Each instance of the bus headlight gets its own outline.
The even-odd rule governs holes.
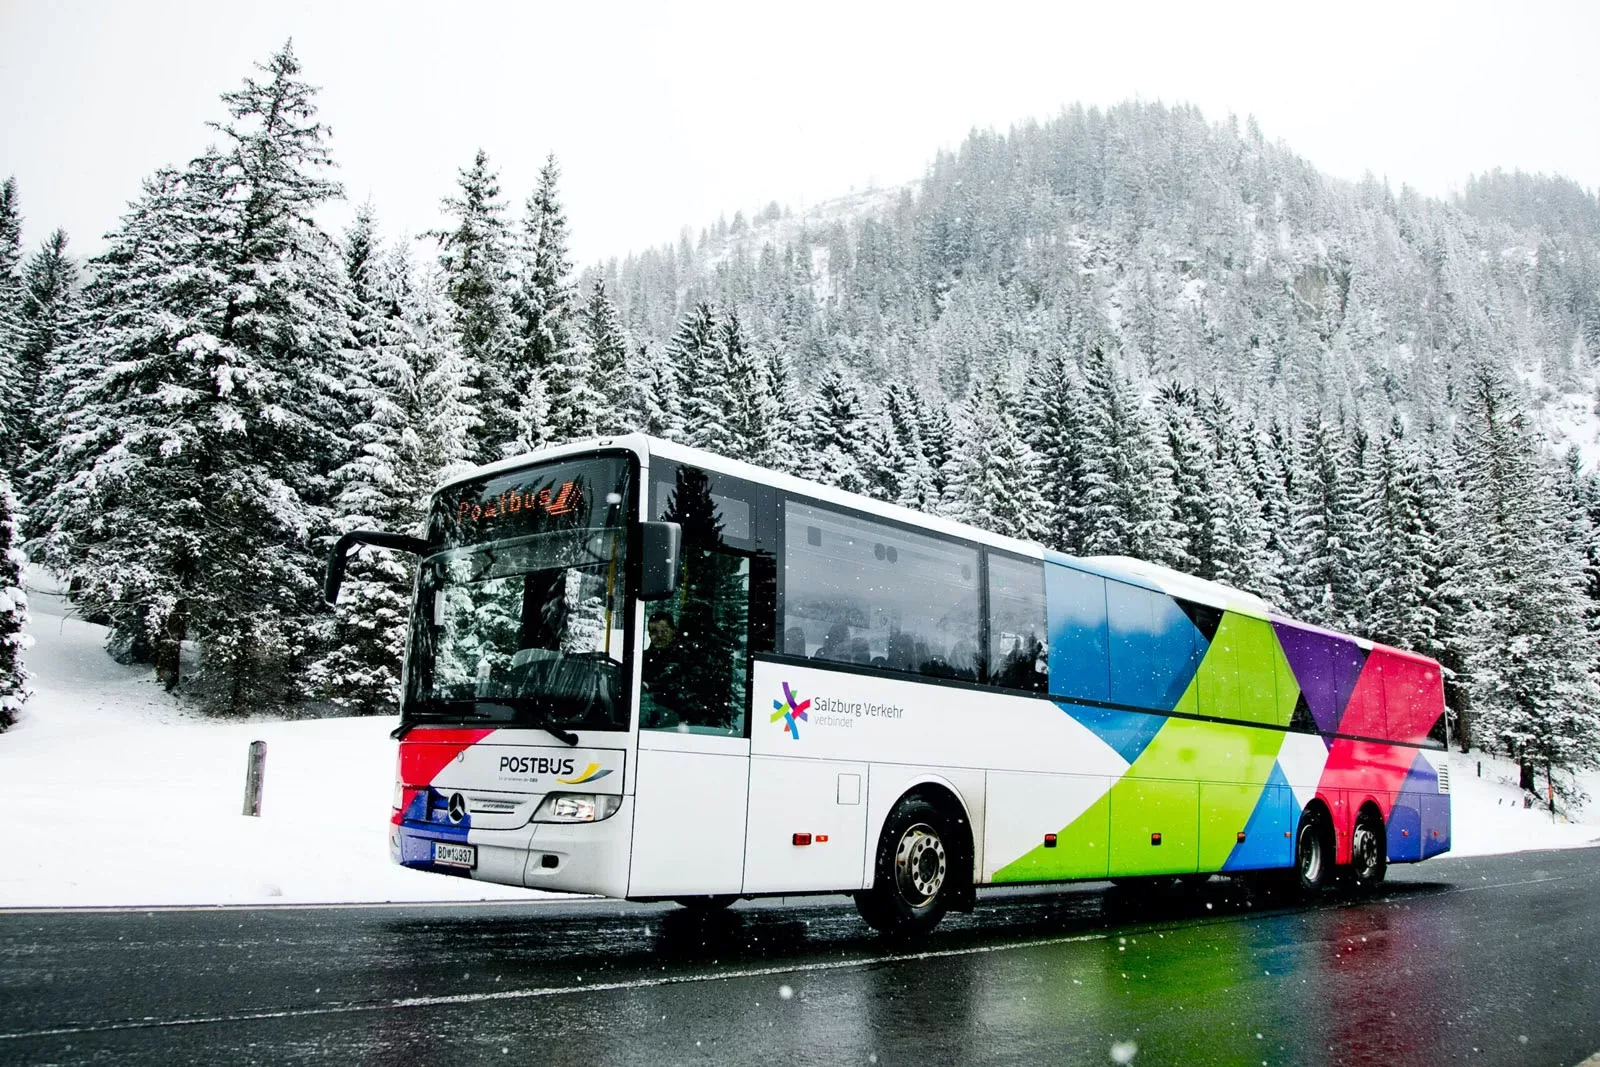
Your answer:
[[[533,816],[534,822],[558,822],[567,823],[599,821],[610,817],[620,806],[620,796],[579,793],[552,793],[546,797]]]

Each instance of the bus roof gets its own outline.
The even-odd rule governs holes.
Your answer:
[[[1264,619],[1273,611],[1269,604],[1255,595],[1159,565],[1126,556],[1075,557],[1046,550],[1040,545],[843,490],[667,440],[639,433],[581,440],[512,457],[469,470],[447,481],[444,486],[534,463],[606,449],[626,449],[635,452],[647,466],[651,456],[691,464],[708,470],[789,491],[812,499],[1036,559],[1046,559],[1092,573]]]

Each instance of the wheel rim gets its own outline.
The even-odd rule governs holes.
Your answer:
[[[1321,881],[1322,869],[1322,852],[1321,843],[1314,826],[1308,825],[1301,831],[1300,848],[1300,869],[1303,882],[1308,885],[1314,885]]]
[[[941,889],[946,876],[948,865],[946,851],[936,830],[924,823],[919,823],[907,829],[900,839],[895,856],[896,886],[900,897],[913,908],[922,908],[932,903]]]
[[[1357,828],[1353,837],[1353,847],[1358,868],[1358,877],[1365,882],[1375,878],[1379,860],[1377,836],[1367,824],[1363,824]]]

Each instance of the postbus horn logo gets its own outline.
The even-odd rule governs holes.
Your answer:
[[[786,704],[777,700],[773,701],[774,710],[769,721],[775,723],[782,719],[785,727],[791,734],[794,740],[798,740],[798,721],[808,719],[807,712],[812,702],[809,698],[797,703],[795,695],[788,682],[782,683]]]

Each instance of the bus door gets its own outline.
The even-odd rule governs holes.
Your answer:
[[[679,591],[670,599],[646,604],[646,638],[641,656],[640,732],[630,896],[667,896],[736,893],[742,889],[750,743],[747,727],[749,652],[771,647],[772,609],[762,607],[763,591],[776,581],[771,555],[756,551],[756,490],[744,482],[658,459],[650,468],[650,517],[679,523],[684,533]]]

